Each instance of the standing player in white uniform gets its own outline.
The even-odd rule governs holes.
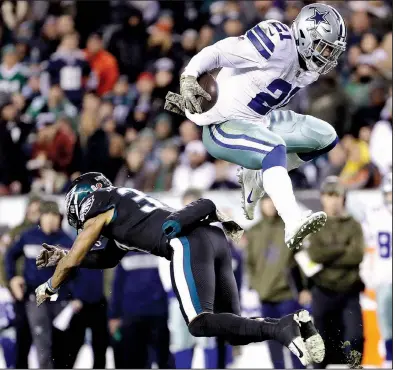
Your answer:
[[[369,244],[375,247],[373,258],[373,271],[371,285],[376,291],[377,309],[377,314],[381,335],[385,343],[386,354],[384,368],[392,368],[393,345],[393,333],[392,308],[393,300],[392,291],[393,281],[392,270],[393,266],[392,223],[392,173],[383,178],[382,189],[384,202],[366,214],[364,228],[367,234]]]
[[[192,58],[181,75],[179,99],[169,99],[164,108],[178,113],[182,110],[190,120],[203,127],[203,141],[209,153],[213,156],[242,166],[244,170],[240,174],[243,196],[243,208],[248,219],[253,219],[255,205],[264,191],[270,196],[285,224],[285,241],[289,248],[299,248],[304,237],[322,227],[327,219],[325,213],[302,213],[295,199],[288,171],[332,149],[338,141],[336,133],[331,125],[314,117],[277,109],[287,104],[297,91],[317,80],[321,74],[326,74],[336,66],[339,57],[346,47],[346,29],[343,19],[333,7],[319,3],[305,6],[295,20],[291,28],[276,20],[263,21],[239,37],[229,37],[205,48]],[[201,74],[221,67],[216,79],[218,86],[218,100],[211,109],[203,113],[195,96],[202,96],[210,101],[210,95],[202,89],[196,80]]]

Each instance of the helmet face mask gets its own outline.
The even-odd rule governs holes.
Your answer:
[[[86,173],[73,181],[68,192],[66,196],[66,207],[67,217],[69,225],[76,229],[77,231],[81,230],[83,226],[80,220],[79,213],[80,206],[83,201],[87,196],[93,192],[102,188],[106,188],[112,186],[112,184],[103,174],[99,173]]]
[[[325,74],[337,66],[337,61],[346,48],[346,27],[343,20],[338,12],[330,6],[323,4],[313,4],[304,7],[299,14],[292,25],[292,29],[299,54],[304,60],[309,71],[315,72],[321,74]]]

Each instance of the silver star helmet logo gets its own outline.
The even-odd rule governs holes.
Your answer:
[[[315,27],[322,23],[324,23],[328,25],[331,25],[325,17],[329,14],[329,11],[321,13],[319,11],[317,8],[311,8],[314,10],[314,14],[310,17],[305,20],[312,21],[314,21],[314,25]]]

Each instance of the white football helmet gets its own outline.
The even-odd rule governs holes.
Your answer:
[[[319,3],[304,6],[293,23],[291,28],[295,39],[297,48],[299,53],[304,60],[309,71],[325,74],[331,70],[337,65],[337,61],[340,56],[346,49],[346,37],[347,35],[345,23],[338,11],[331,6]]]

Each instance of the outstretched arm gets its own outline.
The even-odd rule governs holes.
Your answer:
[[[57,292],[61,286],[70,275],[74,269],[76,267],[80,266],[83,260],[93,245],[99,238],[103,228],[106,225],[110,223],[114,211],[112,209],[106,212],[86,221],[84,225],[84,228],[75,241],[69,253],[66,254],[60,261],[57,266],[53,276],[46,282],[40,285],[36,290],[36,301],[38,306],[42,304],[47,299]]]
[[[68,276],[73,268],[80,266],[83,260],[93,245],[99,238],[103,228],[108,222],[109,212],[106,212],[95,217],[85,222],[84,228],[75,241],[69,253],[61,259],[57,266],[53,276],[51,279],[51,287],[54,289],[58,289]]]

